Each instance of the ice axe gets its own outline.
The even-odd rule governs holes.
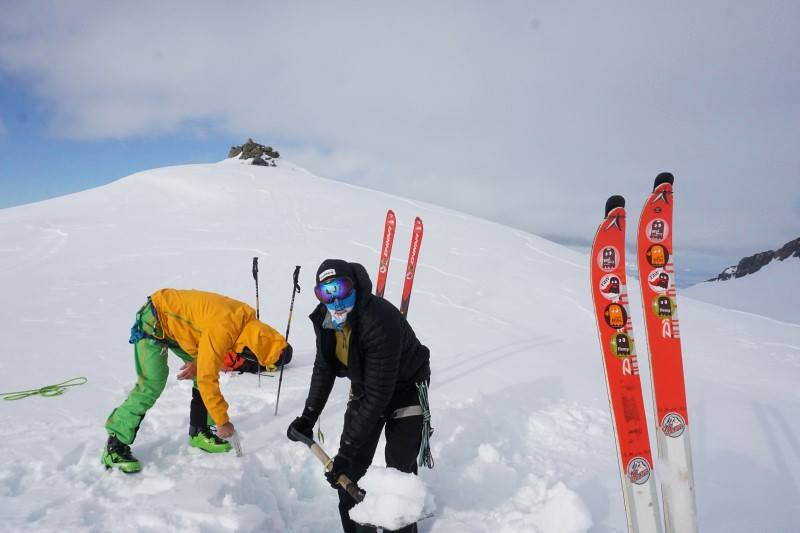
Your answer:
[[[242,457],[243,453],[239,436],[237,431],[234,431],[228,440],[232,445],[235,452],[236,457]]]
[[[323,465],[326,471],[330,471],[332,467],[332,460],[328,454],[311,438],[297,431],[294,427],[290,426],[288,431],[288,435],[290,439],[307,445],[311,451]],[[363,489],[359,488],[357,484],[349,479],[345,474],[341,474],[337,480],[337,484],[343,488],[357,503],[361,503],[367,494]],[[372,533],[385,531],[385,528],[367,523],[361,523],[353,521],[357,524],[356,533]],[[414,521],[416,522],[432,517],[434,513],[429,513]],[[405,524],[403,527],[411,524]]]
[[[332,466],[332,460],[328,454],[311,438],[297,431],[294,427],[289,427],[289,436],[292,440],[303,443],[308,446],[313,454],[323,465],[326,472],[331,470]],[[358,503],[362,502],[366,493],[360,488],[343,473],[337,478],[337,483]]]

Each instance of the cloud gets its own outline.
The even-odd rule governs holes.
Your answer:
[[[496,3],[452,1],[380,4],[357,2],[242,2],[235,10],[216,2],[81,3],[83,10],[54,1],[15,3],[0,23],[0,69],[25,81],[53,111],[51,126],[54,135],[72,139],[132,138],[183,132],[194,124],[209,124],[215,131],[258,137],[271,144],[282,138],[293,148],[281,151],[317,173],[442,204],[569,241],[591,240],[607,195],[624,193],[635,216],[657,172],[671,169],[677,176],[678,243],[686,248],[731,257],[790,239],[800,226],[798,171],[800,162],[798,37],[792,22],[800,17],[800,4],[789,1],[771,5],[681,2],[658,6],[607,5],[589,2],[541,4],[519,1]]]

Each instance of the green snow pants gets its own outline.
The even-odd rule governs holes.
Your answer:
[[[129,445],[133,443],[142,420],[146,413],[155,403],[164,389],[169,375],[167,360],[168,348],[185,362],[190,362],[194,360],[191,356],[183,351],[176,342],[164,336],[150,302],[148,302],[137,313],[132,333],[131,341],[134,345],[135,363],[137,382],[124,402],[109,415],[105,427],[109,435],[115,435],[119,441]],[[213,421],[208,418],[209,425],[213,425]],[[198,386],[195,377],[194,388]]]

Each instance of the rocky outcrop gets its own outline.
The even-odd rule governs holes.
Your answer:
[[[246,142],[240,146],[232,146],[229,152],[228,158],[236,158],[244,160],[249,160],[251,165],[268,166],[277,167],[276,161],[280,156],[279,152],[268,146],[257,143],[249,137]]]
[[[800,258],[800,237],[785,244],[776,251],[770,250],[765,252],[761,252],[741,259],[738,264],[727,268],[717,276],[707,281],[722,281],[734,278],[739,278],[756,272],[771,262],[777,260],[782,261],[792,257]]]

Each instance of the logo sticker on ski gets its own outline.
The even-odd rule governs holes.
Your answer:
[[[625,327],[628,318],[626,309],[621,304],[613,303],[607,306],[604,312],[603,316],[607,324],[614,329],[621,329]]]
[[[673,316],[675,309],[675,305],[672,299],[665,295],[660,295],[655,297],[652,303],[652,311],[658,316],[662,318],[670,318]]]
[[[667,291],[670,286],[670,275],[662,268],[658,268],[650,272],[651,273],[647,276],[648,284],[652,290],[657,293],[662,293]]]
[[[667,437],[674,438],[680,437],[684,433],[685,427],[685,422],[681,416],[677,413],[672,412],[665,416],[661,423],[661,428],[663,432]]]
[[[646,235],[651,242],[658,243],[662,242],[668,236],[669,230],[669,225],[662,219],[658,218],[649,222],[646,228]]]
[[[646,259],[651,266],[659,268],[666,266],[669,259],[669,253],[666,247],[660,244],[654,244],[648,248],[645,254]]]
[[[611,347],[613,354],[621,359],[629,357],[633,352],[633,342],[630,336],[624,333],[618,333],[612,336],[611,341]]]
[[[651,468],[648,462],[643,457],[636,457],[629,462],[627,469],[627,475],[631,482],[638,485],[643,485],[649,480],[651,472]]]
[[[600,291],[603,297],[616,303],[620,297],[621,286],[619,277],[613,274],[608,274],[601,278],[599,286]]]
[[[607,246],[598,254],[597,261],[598,266],[605,272],[611,272],[617,269],[618,264],[619,250],[613,246]]]

